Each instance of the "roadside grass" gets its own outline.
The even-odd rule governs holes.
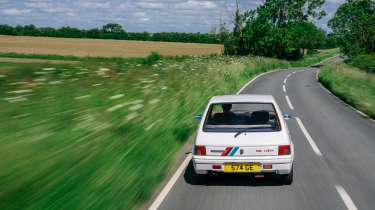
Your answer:
[[[294,67],[308,66],[314,64],[316,64],[325,59],[339,54],[340,53],[339,48],[333,48],[335,49],[319,50],[315,53],[307,56],[305,56],[305,58],[300,60],[294,61],[291,62],[291,66]]]
[[[71,56],[53,55],[32,54],[14,53],[8,52],[10,53],[8,53],[0,52],[0,57],[13,58],[21,58],[38,59],[57,60],[70,60],[74,61],[81,60],[83,59],[80,57],[71,55]]]
[[[375,73],[375,54],[365,54],[357,56],[350,61],[349,64],[354,66],[360,69],[369,73]]]
[[[194,131],[197,125],[194,116],[202,112],[209,98],[214,95],[233,94],[247,81],[256,75],[277,68],[286,68],[299,65],[308,65],[332,55],[323,51],[324,55],[316,54],[299,63],[259,57],[230,57],[218,55],[204,56],[161,57],[153,55],[149,64],[144,59],[102,58],[83,59],[79,64],[42,64],[0,63],[0,160],[0,209],[137,209],[148,199],[155,186],[163,180],[166,171],[177,150]]]
[[[365,113],[371,117],[371,118],[375,119],[375,74],[371,73],[368,73],[357,68],[346,64],[339,63],[337,64],[331,64],[322,68],[319,74],[319,81],[327,88],[340,98],[357,109]]]

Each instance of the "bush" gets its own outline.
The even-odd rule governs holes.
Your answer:
[[[375,54],[365,54],[357,56],[355,58],[354,57],[350,63],[351,65],[355,66],[360,69],[370,73],[375,73]]]
[[[154,64],[162,58],[162,56],[157,52],[150,52],[152,53],[145,58],[144,59],[142,63],[146,65],[152,65]]]

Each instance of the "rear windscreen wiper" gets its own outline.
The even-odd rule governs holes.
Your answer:
[[[247,131],[249,128],[244,129],[240,130],[234,135],[234,138],[238,137],[239,135]]]

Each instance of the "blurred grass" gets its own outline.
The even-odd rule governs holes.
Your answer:
[[[375,54],[362,54],[364,55],[359,55],[353,58],[349,63],[354,66],[369,73],[375,73]]]
[[[71,56],[54,55],[50,55],[32,54],[14,53],[7,53],[1,52],[0,55],[0,57],[13,58],[21,58],[38,59],[56,60],[81,60],[81,57],[71,55]]]
[[[175,153],[194,131],[197,125],[194,119],[195,114],[201,113],[209,98],[215,95],[235,93],[242,85],[257,74],[277,68],[287,68],[292,66],[309,65],[332,55],[333,52],[323,51],[306,58],[306,61],[290,62],[267,58],[255,57],[230,57],[218,55],[195,57],[186,56],[171,58],[154,56],[151,63],[144,64],[145,59],[101,58],[80,58],[80,64],[24,64],[0,63],[0,209],[135,209],[148,199],[153,189],[164,177],[167,168]]]
[[[371,117],[371,118],[375,119],[375,74],[372,73],[368,73],[357,68],[346,64],[340,63],[335,64],[331,64],[327,66],[323,67],[319,74],[319,81],[327,88],[340,98],[357,109],[365,113]]]

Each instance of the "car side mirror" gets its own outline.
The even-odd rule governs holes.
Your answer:
[[[197,121],[201,121],[203,116],[200,114],[198,115],[196,115],[195,118]]]
[[[284,114],[283,117],[285,120],[289,120],[293,118],[292,117],[290,114]]]

